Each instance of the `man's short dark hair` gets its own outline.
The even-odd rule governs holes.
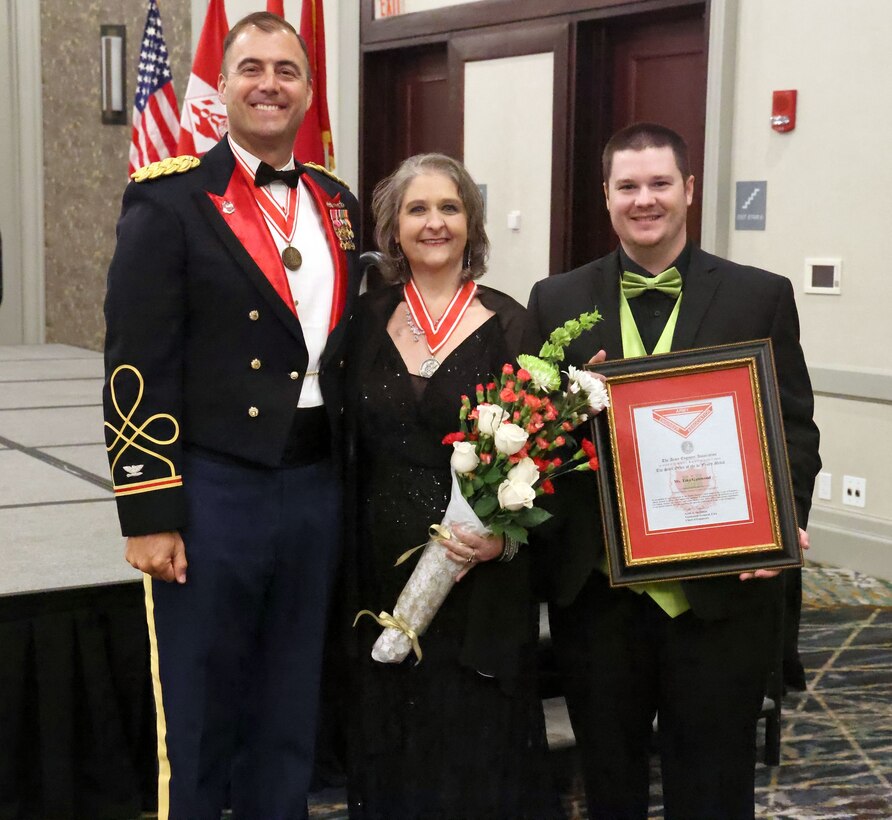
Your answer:
[[[628,150],[639,151],[649,148],[671,147],[677,165],[685,182],[690,175],[690,166],[687,144],[682,136],[666,126],[647,122],[640,122],[628,126],[615,133],[609,140],[602,154],[602,169],[604,184],[609,182],[614,154],[619,151]]]
[[[266,33],[273,33],[280,31],[292,34],[296,37],[304,53],[307,65],[307,75],[308,81],[312,82],[312,71],[309,61],[308,49],[305,41],[301,35],[295,30],[293,26],[280,16],[266,11],[259,11],[247,15],[234,24],[225,37],[223,44],[223,53],[221,73],[226,74],[226,60],[228,51],[235,39],[249,27],[254,27]]]

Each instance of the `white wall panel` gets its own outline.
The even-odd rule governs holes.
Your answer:
[[[533,283],[548,274],[551,224],[551,173],[554,53],[543,53],[467,63],[465,68],[464,133],[465,163],[476,181],[487,186],[487,231],[492,247],[489,270],[482,282],[510,294],[525,305]],[[511,211],[520,211],[521,229],[513,232],[506,225]]]

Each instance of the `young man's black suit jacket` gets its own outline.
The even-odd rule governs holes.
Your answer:
[[[295,413],[309,361],[300,321],[255,261],[258,247],[246,248],[233,228],[236,217],[258,232],[256,246],[272,241],[247,188],[236,200],[238,167],[226,137],[202,158],[195,169],[127,186],[124,196],[116,249],[109,271],[105,311],[107,324],[105,405],[106,435],[123,534],[136,535],[178,529],[186,525],[181,466],[184,446],[193,446],[262,467],[278,467],[289,440],[293,440]],[[358,203],[348,189],[322,172],[306,167],[304,177],[319,210],[334,263],[345,277],[343,312],[329,336],[320,362],[320,383],[335,450],[341,438],[345,333],[359,285],[358,238],[341,242],[333,222],[359,224]]]
[[[693,248],[684,281],[682,301],[672,344],[672,351],[768,338],[772,340],[799,526],[806,527],[815,477],[819,469],[818,430],[813,421],[813,394],[799,339],[799,325],[792,285],[787,278],[756,268],[742,266]],[[555,327],[583,312],[597,308],[604,319],[570,345],[565,361],[580,367],[600,349],[606,350],[608,360],[623,358],[619,312],[619,264],[617,251],[569,272],[541,280],[532,289],[528,309],[528,329],[523,349],[533,351]],[[553,526],[544,528],[541,561],[549,598],[563,606],[572,603],[604,551],[594,478],[591,474],[577,474],[554,497],[557,514]],[[683,582],[684,591],[696,616],[708,619],[723,618],[769,593],[775,585],[757,581],[742,584],[737,575]]]

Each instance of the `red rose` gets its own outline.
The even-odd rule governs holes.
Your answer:
[[[466,434],[462,432],[454,432],[446,435],[443,439],[442,444],[446,445],[450,445],[455,442],[464,441],[466,438]]]
[[[531,380],[531,374],[526,370],[522,368],[518,370],[517,375],[518,380],[524,382]]]
[[[505,363],[502,368],[502,373],[506,375],[510,375],[514,373],[514,367],[509,363]]]
[[[501,391],[499,395],[502,401],[508,403],[513,403],[517,401],[517,395],[509,386],[505,386]]]

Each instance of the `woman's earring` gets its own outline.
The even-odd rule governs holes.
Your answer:
[[[471,248],[469,244],[466,248],[466,258],[464,268],[466,271],[470,272],[471,264]]]

